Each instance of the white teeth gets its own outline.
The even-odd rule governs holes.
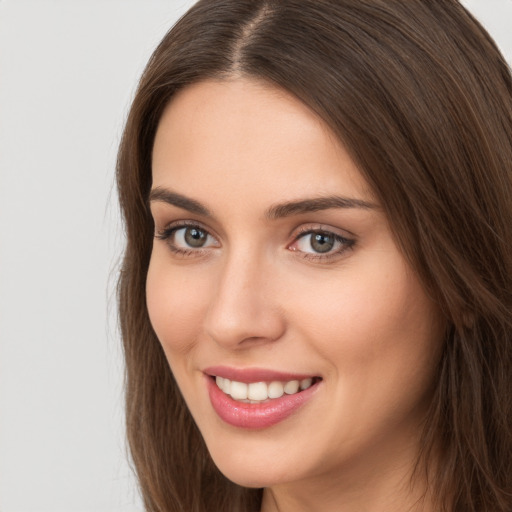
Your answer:
[[[312,384],[312,378],[307,378],[300,381],[300,389],[303,390],[308,389]]]
[[[305,390],[312,386],[313,382],[313,378],[307,378],[300,380],[294,380],[286,382],[273,381],[269,383],[263,382],[252,383],[248,384],[236,381],[232,381],[226,378],[216,377],[216,384],[224,393],[230,395],[235,400],[247,403],[260,403],[268,399],[274,399],[279,398],[285,394],[291,395],[296,393],[300,390]]]
[[[223,393],[230,394],[231,392],[231,381],[228,379],[223,379],[222,387],[220,388],[225,392]]]
[[[284,387],[284,392],[287,394],[296,394],[299,389],[299,382],[298,380],[294,380],[286,383]]]
[[[277,381],[273,382],[271,382],[268,386],[268,398],[272,399],[281,397],[284,393],[284,387],[282,383]]]
[[[250,383],[248,387],[248,398],[251,400],[262,401],[268,398],[267,386],[265,382],[259,382],[257,383]]]
[[[238,400],[247,399],[248,397],[248,385],[245,383],[243,383],[235,381],[231,381],[231,386],[230,393],[233,399]]]
[[[227,379],[217,376],[216,378],[216,382],[217,386],[227,394],[230,394],[231,380]]]

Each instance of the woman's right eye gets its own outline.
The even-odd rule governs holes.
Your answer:
[[[211,247],[219,247],[219,243],[210,233],[200,226],[194,225],[179,225],[167,228],[157,234],[158,239],[166,241],[171,249],[177,253],[188,254]]]

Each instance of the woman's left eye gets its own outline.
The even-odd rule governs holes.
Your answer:
[[[320,230],[310,230],[300,234],[294,242],[288,249],[298,251],[308,254],[316,258],[324,256],[326,257],[340,254],[354,245],[355,241],[345,238],[338,234],[332,232]]]

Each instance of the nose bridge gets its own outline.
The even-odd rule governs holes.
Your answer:
[[[284,328],[284,321],[282,317],[281,310],[272,293],[272,289],[274,282],[271,262],[264,254],[246,247],[241,247],[227,254],[221,265],[216,286],[207,315],[205,322],[205,329],[208,335],[218,343],[227,347],[247,346],[248,341],[273,341],[280,337]]]

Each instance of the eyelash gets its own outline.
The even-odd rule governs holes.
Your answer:
[[[182,222],[169,226],[158,232],[155,236],[157,239],[165,241],[173,253],[182,257],[188,257],[190,256],[195,257],[203,255],[206,248],[186,249],[179,247],[174,244],[172,239],[176,232],[185,228],[195,228],[202,232],[206,233],[208,237],[212,236],[207,229],[204,228],[199,224],[195,222],[182,221]]]
[[[287,246],[290,247],[309,235],[317,234],[329,236],[334,240],[334,244],[338,243],[342,246],[336,250],[328,252],[324,254],[311,252],[300,251],[296,249],[288,249],[299,254],[305,259],[315,261],[328,261],[340,257],[347,251],[353,248],[356,242],[355,240],[344,237],[327,229],[321,227],[313,229],[308,227],[300,230],[296,235],[292,243]],[[173,237],[177,231],[186,228],[194,228],[206,234],[206,236],[214,238],[209,231],[196,222],[183,221],[172,225],[158,232],[155,236],[157,239],[165,241],[173,253],[182,257],[198,257],[203,255],[209,247],[203,248],[195,248],[186,249],[176,246],[173,242]]]
[[[321,253],[307,253],[303,251],[296,251],[305,259],[316,261],[326,261],[339,258],[347,251],[353,248],[356,242],[354,239],[347,238],[328,229],[320,227],[318,228],[308,228],[301,228],[297,234],[296,234],[293,242],[289,246],[289,247],[297,243],[302,239],[314,234],[326,235],[330,237],[334,240],[334,243],[339,243],[341,247],[336,250],[323,254]]]

